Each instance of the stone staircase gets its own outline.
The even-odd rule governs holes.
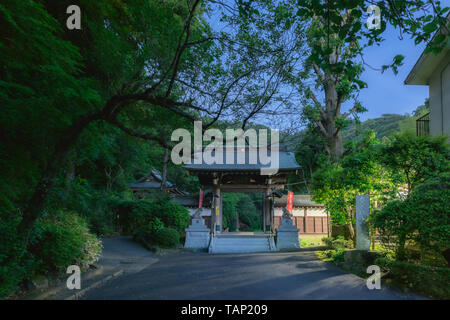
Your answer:
[[[246,253],[265,252],[276,251],[276,249],[273,236],[264,233],[252,232],[226,232],[228,233],[217,234],[212,237],[209,248],[209,253],[215,254],[218,253]]]

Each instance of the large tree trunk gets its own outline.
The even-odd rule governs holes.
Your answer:
[[[82,117],[74,124],[65,130],[51,157],[47,162],[47,165],[40,179],[35,188],[33,195],[28,202],[23,214],[23,218],[17,230],[25,236],[24,240],[27,244],[31,229],[34,223],[39,217],[44,207],[48,195],[54,184],[54,181],[60,169],[61,168],[66,165],[68,157],[72,147],[81,133],[86,127],[90,123],[101,118],[99,113],[94,114],[94,115]]]
[[[343,150],[343,140],[342,135],[340,131],[338,131],[337,134],[332,134],[334,135],[327,136],[327,138],[330,148],[330,155],[334,160],[340,159],[343,155],[344,151]]]
[[[322,82],[325,95],[325,106],[320,108],[320,119],[316,122],[322,135],[326,138],[327,142],[326,150],[331,157],[336,160],[342,157],[344,153],[343,150],[343,137],[340,128],[336,128],[336,119],[341,116],[340,111],[340,102],[336,88],[337,84],[333,75],[325,73],[324,78]],[[315,95],[311,93],[311,96],[316,105],[321,105]],[[321,71],[317,71],[319,75]]]
[[[80,117],[69,127],[60,134],[60,139],[55,147],[52,155],[48,160],[41,178],[35,187],[33,195],[28,202],[23,212],[23,218],[18,228],[18,232],[23,235],[23,253],[27,247],[29,238],[33,225],[40,215],[44,207],[48,195],[54,184],[54,181],[61,167],[66,165],[71,149],[84,129],[92,122],[103,119],[109,119],[118,113],[123,106],[122,102],[129,100],[128,96],[115,96],[110,98],[103,108],[93,113]]]

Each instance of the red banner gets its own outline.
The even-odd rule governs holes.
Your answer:
[[[293,192],[290,192],[289,190],[288,195],[288,200],[286,209],[292,214],[293,208]]]
[[[200,188],[199,201],[199,208],[202,208],[203,200],[203,192]]]

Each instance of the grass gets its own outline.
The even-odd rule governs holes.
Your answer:
[[[302,248],[309,247],[322,246],[324,245],[321,239],[325,236],[323,235],[310,235],[300,234],[299,236],[300,244]]]

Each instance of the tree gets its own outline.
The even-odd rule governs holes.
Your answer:
[[[383,168],[377,161],[377,149],[379,146],[373,134],[367,138],[370,141],[367,147],[362,150],[355,148],[353,152],[343,157],[337,162],[328,160],[327,162],[321,164],[320,168],[314,173],[312,186],[313,200],[324,204],[327,210],[330,213],[332,224],[346,225],[351,239],[355,241],[355,232],[354,228],[356,195],[365,194],[370,195],[370,204],[372,209],[376,208],[374,203],[387,201],[386,199],[395,195],[397,189],[395,184],[389,171]]]
[[[445,18],[448,7],[442,8],[440,2],[432,0],[406,1],[395,1],[387,0],[375,2],[381,13],[381,28],[369,28],[365,26],[370,16],[366,11],[368,7],[375,4],[373,1],[363,0],[343,1],[337,0],[278,1],[262,1],[237,1],[238,12],[246,31],[257,29],[254,33],[258,35],[257,43],[267,43],[262,40],[283,43],[282,52],[276,51],[274,56],[285,62],[283,66],[284,74],[282,89],[290,99],[302,97],[302,113],[306,120],[316,126],[326,142],[324,146],[330,156],[336,161],[344,155],[344,142],[347,137],[342,136],[342,130],[349,124],[351,116],[366,111],[358,100],[358,93],[368,85],[360,79],[366,64],[364,60],[364,48],[380,44],[388,23],[400,30],[401,34],[411,35],[417,43],[428,41],[439,28],[448,31],[448,22]],[[428,45],[426,52],[438,52],[447,44],[448,33],[443,32],[435,37]],[[396,54],[391,65],[382,66],[379,70],[383,72],[390,68],[396,73],[404,57]],[[285,108],[289,109],[295,108],[290,102]],[[349,110],[342,111],[347,105]]]
[[[121,130],[128,135],[156,143],[170,150],[168,135],[174,127],[183,127],[195,120],[204,120],[204,130],[213,125],[222,115],[242,120],[242,127],[271,100],[272,82],[255,85],[256,75],[268,74],[277,77],[276,64],[270,64],[245,50],[247,43],[235,43],[236,34],[224,32],[213,33],[204,16],[210,8],[198,0],[189,2],[136,0],[127,2],[81,1],[83,24],[81,30],[72,31],[65,28],[66,18],[65,9],[71,1],[47,1],[37,2],[26,0],[19,3],[8,1],[1,5],[2,23],[2,50],[0,59],[5,67],[2,71],[3,86],[1,102],[8,109],[2,115],[1,122],[6,154],[29,160],[31,169],[24,172],[23,176],[28,192],[21,192],[19,204],[23,217],[19,229],[25,240],[25,246],[33,225],[42,212],[59,174],[75,156],[72,151],[86,132],[107,132],[110,127]],[[16,173],[14,160],[7,162],[5,178],[11,179]],[[11,209],[15,207],[12,201],[19,198],[13,191],[1,199]],[[109,183],[111,183],[113,172],[108,169]],[[33,179],[27,179],[33,169]],[[28,144],[34,147],[27,149]]]
[[[301,167],[301,178],[294,180],[291,182],[297,184],[292,187],[293,191],[300,190],[300,185],[304,184],[305,190],[308,194],[311,194],[311,186],[313,182],[313,173],[319,168],[321,164],[325,162],[326,158],[323,139],[319,133],[317,128],[313,126],[307,126],[309,127],[302,132],[298,146],[295,151],[296,160]]]
[[[382,237],[382,242],[386,245],[395,245],[396,255],[399,260],[404,260],[408,258],[405,251],[405,245],[412,240],[419,244],[423,255],[428,251],[432,251],[436,254],[445,256],[448,263],[448,251],[450,248],[450,218],[449,213],[450,211],[448,199],[450,197],[449,172],[440,174],[421,183],[413,190],[408,198],[404,200],[396,199],[389,202],[380,210],[374,212],[369,218],[369,222],[373,227],[378,229]]]
[[[387,139],[379,150],[379,161],[401,181],[406,184],[406,196],[415,188],[415,186],[429,178],[434,177],[443,172],[447,172],[450,167],[450,157],[448,145],[444,136],[431,137],[429,136],[418,137],[409,133],[396,134],[392,139]]]

